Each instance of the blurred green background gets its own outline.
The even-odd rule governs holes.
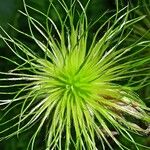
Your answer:
[[[0,26],[1,26],[12,36],[20,39],[21,40],[26,40],[21,37],[17,32],[12,29],[9,25],[10,24],[17,28],[25,31],[28,25],[27,20],[18,12],[18,8],[19,10],[23,10],[23,7],[22,0],[0,0]],[[34,132],[34,128],[23,133],[17,137],[16,136],[10,139],[0,142],[0,150],[26,150],[26,148],[31,137],[31,136]],[[115,0],[91,0],[91,4],[89,5],[88,12],[88,17],[90,20],[95,19],[101,15],[107,10],[109,10],[113,13],[116,7],[115,4]],[[26,0],[28,4],[44,12],[46,12],[46,11],[48,7],[48,0]],[[13,57],[15,57],[1,39],[0,42],[0,56],[4,56],[13,59],[17,59]],[[145,145],[150,146],[150,137],[141,137],[134,135],[133,135],[137,142],[141,142],[140,143]],[[44,141],[44,136],[43,136],[45,131],[43,131],[43,135],[39,135],[38,141],[36,147],[35,145],[35,150],[42,150],[44,146],[45,142]],[[0,59],[0,71],[5,71],[9,70],[9,66],[11,69],[11,65],[7,62],[2,59]],[[133,145],[121,137],[117,136],[129,149],[133,150],[135,149]],[[148,95],[150,91],[150,88],[146,88],[142,89],[143,90],[138,92],[143,96]],[[96,25],[95,27],[95,32],[97,27],[99,27],[100,23],[104,22],[110,15],[107,16]],[[111,139],[110,142],[114,147],[115,150],[119,150],[115,145],[113,141]],[[44,18],[40,18],[42,16],[36,15],[38,14],[33,14],[34,17],[39,17],[40,21]],[[14,113],[11,113],[9,117],[9,118],[13,117]],[[92,39],[94,32],[94,31],[90,35]],[[0,115],[2,115],[3,111],[0,111]],[[140,150],[145,150],[145,148],[140,148]],[[1,30],[0,34],[3,34]],[[101,150],[100,146],[98,150]],[[81,0],[81,2],[83,1],[85,0]],[[147,104],[149,105],[148,101]]]

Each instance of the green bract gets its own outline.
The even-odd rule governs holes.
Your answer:
[[[19,121],[12,126],[0,132],[1,140],[5,139],[31,128],[33,125],[38,124],[37,130],[30,140],[28,149],[34,149],[34,145],[37,135],[41,133],[41,128],[47,126],[46,143],[45,150],[51,150],[55,149],[70,150],[74,149],[79,150],[94,150],[98,149],[96,137],[101,143],[102,149],[105,149],[106,143],[110,149],[113,149],[107,138],[108,136],[112,138],[115,143],[122,149],[129,149],[117,140],[115,134],[119,134],[134,144],[136,149],[141,145],[135,142],[130,133],[145,134],[149,134],[149,128],[144,129],[133,120],[128,118],[134,118],[141,121],[147,128],[150,123],[149,109],[134,91],[137,90],[149,84],[150,75],[149,68],[150,57],[142,55],[150,43],[149,41],[137,41],[131,45],[127,46],[122,46],[129,34],[125,31],[129,26],[142,19],[142,16],[128,21],[128,15],[132,10],[128,10],[128,7],[123,8],[105,22],[98,30],[93,37],[91,44],[88,35],[91,29],[98,21],[88,24],[86,12],[89,1],[85,7],[77,0],[73,1],[69,8],[63,0],[58,0],[59,3],[66,12],[66,17],[62,19],[60,13],[53,3],[50,3],[49,11],[52,7],[57,15],[61,25],[60,30],[57,26],[54,21],[45,14],[29,6],[24,3],[25,12],[20,12],[27,17],[30,31],[30,35],[13,28],[24,36],[33,40],[38,45],[39,49],[42,53],[38,54],[35,50],[30,48],[30,46],[17,39],[12,38],[2,29],[6,36],[0,36],[12,51],[20,60],[19,62],[5,58],[18,66],[9,72],[1,72],[5,78],[0,78],[1,82],[9,81],[9,85],[4,83],[0,86],[3,91],[1,94],[15,94],[14,98],[7,100],[0,100],[0,105],[9,105],[4,109],[10,108],[4,116],[12,109],[18,108],[19,104],[20,111],[18,115],[2,124],[4,125],[18,118]],[[28,14],[29,9],[46,18],[46,27],[40,22]],[[41,41],[35,34],[35,30],[39,32],[41,36],[46,42]],[[9,90],[16,88],[17,92],[3,92],[8,88]],[[105,29],[107,31],[101,36],[97,36]],[[106,26],[113,21],[113,24],[106,29]],[[18,127],[17,131],[13,131],[14,127]],[[80,7],[82,12],[75,10]],[[6,133],[10,133],[6,136],[1,136]]]

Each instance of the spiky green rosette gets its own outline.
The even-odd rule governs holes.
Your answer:
[[[106,144],[113,149],[107,138],[108,136],[112,138],[115,143],[122,149],[128,149],[117,140],[114,134],[120,134],[134,144],[136,149],[141,145],[136,143],[130,134],[132,132],[139,134],[149,134],[149,129],[136,124],[135,120],[140,120],[147,128],[150,123],[150,116],[148,113],[149,109],[134,91],[148,84],[149,80],[149,68],[141,68],[150,62],[149,56],[140,57],[144,50],[143,45],[149,45],[148,41],[138,42],[125,47],[121,46],[129,34],[125,32],[127,27],[143,18],[141,17],[128,21],[127,18],[130,11],[124,14],[121,13],[127,8],[124,8],[115,15],[108,19],[106,23],[99,28],[92,40],[91,44],[88,43],[88,33],[91,27],[87,22],[86,12],[87,6],[84,8],[78,0],[73,2],[69,9],[63,0],[58,2],[66,12],[66,17],[63,21],[57,9],[51,2],[50,7],[54,9],[60,20],[61,25],[61,29],[59,30],[53,20],[43,13],[29,6],[24,3],[26,13],[20,12],[27,17],[30,31],[30,35],[13,28],[17,31],[28,38],[32,39],[39,47],[39,51],[42,51],[43,53],[38,54],[26,44],[12,38],[3,30],[6,35],[1,37],[13,52],[20,60],[21,64],[8,58],[4,58],[18,66],[7,73],[1,72],[6,77],[0,79],[3,82],[9,81],[9,83],[1,85],[2,94],[15,94],[14,98],[7,100],[0,100],[0,105],[6,105],[6,109],[12,106],[4,116],[12,109],[20,108],[20,113],[10,120],[6,121],[3,125],[12,122],[18,118],[18,122],[14,123],[14,125],[0,132],[1,140],[7,138],[31,128],[34,124],[38,124],[37,130],[31,139],[28,148],[34,149],[35,140],[42,127],[47,127],[46,138],[46,150],[51,150],[55,149],[64,150],[74,149],[79,150],[94,150],[98,149],[96,139],[98,139],[101,144],[102,149],[105,149]],[[29,9],[44,16],[47,21],[47,29],[37,20],[31,17],[28,12]],[[108,28],[101,38],[98,35],[111,19],[115,19],[113,25]],[[74,22],[74,17],[77,4],[82,10],[81,14],[77,13],[79,15],[77,23]],[[35,30],[39,32],[46,42],[45,44],[36,37],[34,33]],[[18,92],[3,92],[7,88],[12,89],[16,88]],[[53,37],[52,32],[54,29],[58,35]],[[14,133],[13,129],[18,126],[18,130]],[[2,135],[9,132],[9,135],[3,137]],[[134,120],[128,118],[135,118]]]

